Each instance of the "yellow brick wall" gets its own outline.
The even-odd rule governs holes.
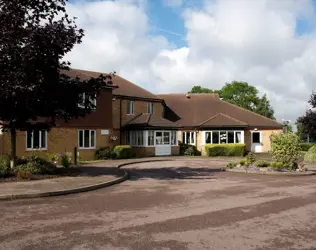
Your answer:
[[[26,150],[26,132],[18,131],[17,136],[17,156],[29,156],[34,155],[43,156],[47,156],[47,154],[57,153],[74,152],[74,147],[78,147],[78,129],[68,128],[53,128],[47,135],[47,150],[39,151],[41,150],[36,150],[30,151]],[[113,142],[109,139],[110,135],[101,135],[101,129],[96,129],[96,148],[101,147],[111,147],[118,143],[117,142]],[[93,160],[94,158],[95,149],[78,149],[80,160]],[[10,154],[10,137],[8,133],[3,133],[3,154]],[[113,132],[109,129],[110,134]]]
[[[256,131],[261,131],[261,132],[262,139],[261,137],[262,144],[262,152],[268,152],[269,149],[270,151],[270,136],[274,133],[282,133],[282,129],[275,129],[273,130],[266,129],[262,130],[258,130]],[[251,132],[256,130],[249,130],[245,130],[244,137],[247,151],[251,151]]]
[[[123,99],[122,102],[121,124],[123,125],[137,115],[141,113],[147,113],[147,107],[148,101],[142,101],[134,100],[134,114],[132,115],[128,115],[127,112],[127,100]],[[112,105],[113,123],[113,128],[117,129],[120,128],[120,103],[121,99],[117,98],[113,101]],[[163,107],[162,103],[158,102],[153,102],[154,104],[154,114],[158,116],[159,117],[163,117]]]

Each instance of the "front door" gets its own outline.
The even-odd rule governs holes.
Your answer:
[[[251,143],[252,141],[251,147],[251,151],[254,152],[258,153],[262,152],[262,133],[259,131],[253,131],[252,134]]]
[[[155,148],[155,154],[156,156],[171,155],[171,144],[170,131],[156,131],[155,134],[156,145]]]

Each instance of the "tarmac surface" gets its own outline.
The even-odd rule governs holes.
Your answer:
[[[200,249],[240,249],[244,250],[283,249],[292,250],[303,249],[307,250],[316,249],[316,176],[292,177],[266,176],[223,172],[219,169],[227,164],[227,159],[191,158],[179,157],[172,161],[141,163],[125,167],[131,173],[131,179],[117,185],[94,191],[64,196],[0,202],[0,249]],[[98,167],[112,167],[115,162],[97,163]]]

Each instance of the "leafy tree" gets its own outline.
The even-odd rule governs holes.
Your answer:
[[[0,0],[0,118],[3,129],[10,131],[11,139],[11,167],[15,165],[16,151],[16,130],[39,129],[49,130],[59,119],[67,121],[74,118],[82,117],[88,114],[94,106],[91,98],[85,98],[83,108],[79,108],[78,104],[81,100],[84,92],[86,97],[94,97],[99,94],[106,85],[111,84],[111,75],[92,79],[80,79],[74,76],[70,78],[69,69],[70,63],[61,60],[76,44],[81,43],[84,32],[76,26],[74,19],[69,18],[65,10],[66,0]]]
[[[301,124],[301,127],[305,133],[312,137],[316,137],[316,113],[314,109],[316,108],[316,92],[313,92],[310,97],[309,103],[312,107],[311,109],[307,110],[305,115],[299,118],[298,118],[297,122]]]
[[[248,84],[249,83],[243,82],[233,81],[232,83],[227,83],[219,90],[213,90],[199,86],[194,86],[188,93],[218,93],[221,98],[225,101],[229,102],[238,106],[257,113],[262,115],[271,119],[275,119],[274,115],[274,111],[270,104],[269,99],[268,101],[267,97],[265,93],[261,98],[258,95],[258,91],[255,87]]]

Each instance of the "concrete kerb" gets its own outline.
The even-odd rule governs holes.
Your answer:
[[[316,173],[316,172],[311,171],[305,172],[297,172],[293,173],[289,172],[276,172],[260,171],[260,172],[248,170],[241,170],[227,169],[226,167],[225,171],[228,172],[236,173],[249,174],[267,175],[274,176],[285,176],[289,177],[289,176],[293,177],[300,176],[308,176],[315,175]]]
[[[0,200],[11,200],[20,199],[33,198],[48,197],[64,195],[73,194],[77,193],[90,191],[110,186],[123,182],[129,178],[129,174],[127,170],[123,169],[121,169],[121,167],[134,164],[141,163],[151,162],[164,161],[173,161],[171,160],[164,159],[160,159],[158,160],[154,160],[136,161],[119,164],[118,163],[117,167],[121,172],[122,170],[122,176],[119,177],[113,180],[108,181],[86,186],[76,188],[60,190],[56,191],[47,192],[43,192],[27,194],[16,194],[4,195],[0,195]]]

